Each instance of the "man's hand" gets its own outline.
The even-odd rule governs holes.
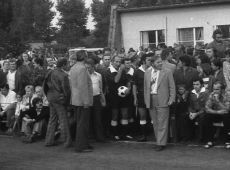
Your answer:
[[[221,115],[229,113],[225,110],[219,110],[218,109],[217,114]]]
[[[196,113],[190,113],[189,116],[190,120],[194,120],[198,114]]]
[[[126,66],[123,64],[121,64],[119,69],[122,71],[125,70]]]
[[[173,103],[173,101],[169,101],[168,104],[168,106],[171,106]]]

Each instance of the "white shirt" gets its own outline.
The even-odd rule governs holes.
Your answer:
[[[151,94],[157,94],[157,87],[159,75],[160,71],[159,70],[155,70],[153,67],[151,74]]]
[[[9,89],[12,90],[16,89],[15,88],[15,77],[16,71],[13,72],[9,71],[7,75],[7,84],[9,85]]]
[[[90,73],[91,81],[92,79],[93,92],[93,96],[100,95],[102,92],[102,78],[101,74],[98,73],[94,71],[91,75]]]
[[[20,111],[23,110],[25,110],[26,106],[21,102],[17,102],[15,113],[16,116],[19,116],[20,115]]]
[[[13,90],[12,92],[10,89],[7,95],[8,96],[5,96],[1,94],[0,95],[0,101],[1,107],[3,110],[4,111],[7,107],[9,105],[18,101],[16,99],[16,94]]]

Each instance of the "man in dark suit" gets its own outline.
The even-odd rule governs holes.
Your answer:
[[[169,106],[174,102],[175,98],[175,85],[172,73],[167,70],[163,69],[162,68],[162,60],[160,56],[153,56],[152,59],[152,67],[146,70],[144,80],[144,96],[146,107],[147,108],[149,109],[151,117],[153,122],[153,126],[157,144],[156,151],[160,151],[164,149],[166,145],[168,136],[168,132],[169,112]]]
[[[46,76],[43,84],[44,92],[46,95],[50,105],[49,104],[50,110],[50,116],[47,130],[46,139],[45,144],[46,142],[46,146],[50,146],[55,145],[55,132],[57,125],[59,119],[59,121],[61,132],[61,138],[60,140],[65,143],[64,144],[65,147],[69,147],[71,144],[71,139],[69,127],[67,117],[67,112],[66,107],[69,103],[71,91],[70,93],[70,89],[68,76],[63,70],[67,65],[67,59],[63,58],[60,58],[57,63],[57,67],[55,70],[51,70]]]
[[[77,59],[77,61],[75,65],[71,67],[70,73],[71,95],[71,103],[74,107],[74,111],[76,116],[77,127],[76,132],[76,144],[75,148],[76,152],[88,152],[92,151],[92,147],[89,144],[88,137],[89,127],[90,111],[90,107],[93,106],[93,91],[92,82],[84,61],[87,57],[87,55],[86,51],[82,50],[76,53]]]

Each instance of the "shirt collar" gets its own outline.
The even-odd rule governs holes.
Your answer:
[[[138,69],[144,72],[146,71],[144,69],[141,65]]]
[[[134,73],[134,69],[131,67],[127,73],[128,74],[132,76]]]
[[[205,87],[202,87],[199,93],[198,94],[194,88],[192,91],[192,93],[196,94],[198,97],[201,92],[205,92],[206,91]]]
[[[118,72],[113,66],[114,65],[110,65],[109,68],[111,73]]]

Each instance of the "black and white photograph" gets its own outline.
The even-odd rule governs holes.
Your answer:
[[[230,0],[0,0],[0,170],[226,170],[230,169],[230,9]]]

